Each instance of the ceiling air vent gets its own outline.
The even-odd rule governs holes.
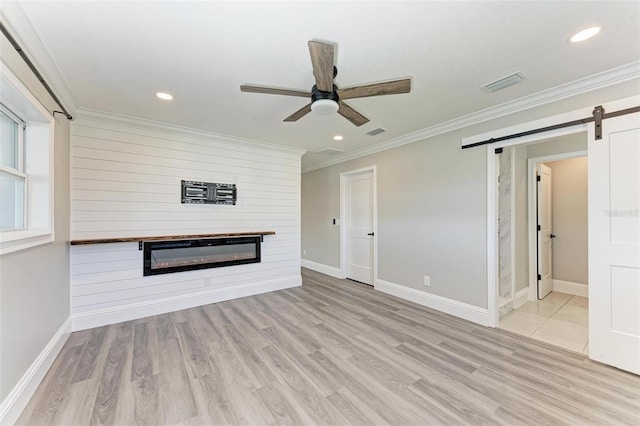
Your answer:
[[[522,73],[516,72],[481,86],[483,89],[489,92],[496,92],[505,88],[519,83],[523,81],[525,77]]]
[[[344,151],[337,149],[331,148],[327,148],[323,150],[316,153],[318,153],[318,154],[331,156],[340,154],[344,152]]]
[[[365,133],[366,134],[371,136],[375,136],[386,131],[386,129],[381,128],[377,128],[372,130],[371,130]]]

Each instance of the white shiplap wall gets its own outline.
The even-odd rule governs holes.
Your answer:
[[[145,121],[82,110],[72,125],[71,150],[71,239],[85,239],[234,232],[275,231],[276,235],[264,237],[261,263],[142,277],[142,255],[137,243],[120,243],[71,246],[72,327],[77,330],[199,305],[300,285],[300,158],[303,152]],[[180,183],[181,179],[237,184],[238,202],[236,206],[180,204]]]

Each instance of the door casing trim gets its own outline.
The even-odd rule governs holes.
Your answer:
[[[527,191],[528,207],[527,215],[528,237],[528,260],[529,266],[528,283],[528,300],[537,300],[537,255],[538,257],[536,242],[538,237],[537,233],[536,212],[537,208],[536,189],[536,173],[537,165],[543,163],[587,156],[588,152],[587,150],[574,151],[544,156],[534,157],[527,159]],[[585,131],[585,140],[587,136]]]
[[[528,136],[504,141],[489,145],[485,148],[487,165],[487,225],[487,287],[488,327],[497,327],[499,320],[498,297],[498,276],[499,243],[497,236],[497,221],[498,217],[497,204],[497,185],[496,172],[495,149],[533,143],[569,135],[586,132],[588,124],[584,124]],[[548,122],[564,120],[567,114],[547,118]]]
[[[369,166],[340,173],[340,272],[341,278],[347,278],[348,272],[348,256],[350,252],[348,233],[349,225],[347,207],[349,204],[349,193],[347,186],[352,176],[368,173],[372,173],[373,197],[373,230],[374,234],[373,249],[373,280],[372,285],[375,285],[378,279],[378,243],[377,200],[377,169],[376,165]]]

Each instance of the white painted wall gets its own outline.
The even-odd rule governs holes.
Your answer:
[[[173,128],[155,123],[84,111],[72,125],[71,172],[71,239],[81,239],[199,234],[232,232],[275,231],[276,235],[264,237],[261,263],[143,277],[142,256],[137,243],[124,243],[71,246],[71,280],[73,325],[76,329],[178,309],[300,284],[300,151],[229,139],[215,135]],[[181,179],[210,182],[235,183],[239,192],[236,206],[180,204]]]
[[[54,242],[0,256],[0,424],[11,424],[43,377],[57,353],[53,348],[64,343],[68,333],[67,321],[69,317],[69,253],[67,244],[69,239],[69,123],[64,116],[56,114],[54,128]],[[33,74],[4,37],[0,35],[0,59],[21,81],[48,110],[59,109]]]
[[[340,173],[375,165],[377,177],[378,230],[375,237],[378,245],[378,275],[376,279],[481,307],[486,307],[486,288],[479,286],[469,287],[463,284],[475,281],[480,273],[485,273],[486,251],[484,212],[486,204],[484,165],[485,153],[481,150],[461,150],[457,139],[443,135],[429,140],[415,143],[303,174],[303,247],[306,251],[306,259],[339,268],[340,245],[339,240],[339,226],[333,225],[332,218],[339,218]],[[430,276],[431,287],[424,287],[424,275]]]
[[[588,284],[588,179],[587,156],[546,163],[552,170],[553,175],[552,186],[552,213],[553,233],[557,236],[553,241],[553,279],[582,284]]]

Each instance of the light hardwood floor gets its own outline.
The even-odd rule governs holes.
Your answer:
[[[590,361],[586,357],[500,330],[488,329],[375,291],[370,287],[303,269],[303,287],[260,295],[73,333],[19,420],[18,425],[159,424],[183,425],[264,424],[322,425],[327,424],[381,424],[404,425],[447,424],[640,424],[640,377]]]

